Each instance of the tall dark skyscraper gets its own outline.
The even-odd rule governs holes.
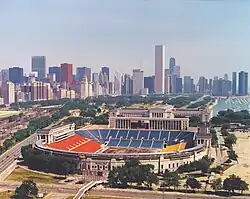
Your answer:
[[[54,67],[49,67],[49,74],[55,74],[56,82],[60,82],[61,76],[61,68],[57,66],[52,66]]]
[[[232,95],[236,95],[237,93],[237,74],[238,73],[234,72],[232,74]]]
[[[238,83],[239,88],[238,89],[239,95],[243,96],[248,94],[248,73],[244,71],[240,71],[242,72],[239,72],[239,85]]]
[[[87,78],[90,83],[91,79],[91,68],[85,67],[77,67],[76,70],[76,80],[81,81],[82,81],[84,77],[88,77]]]
[[[101,68],[101,71],[103,74],[106,73],[108,77],[108,82],[110,78],[110,74],[109,67],[105,67],[105,66]]]
[[[175,60],[175,58],[171,57],[169,61],[169,65],[170,75],[173,75],[174,73],[174,66],[176,65]]]
[[[41,79],[45,77],[46,75],[46,57],[44,56],[33,56],[31,60],[32,70],[32,72],[37,72],[38,74],[38,79]]]
[[[72,75],[73,70],[73,66],[72,64],[64,63],[62,64],[61,65],[61,82],[62,86],[64,84],[66,84],[67,87],[70,87],[72,83],[73,80]]]
[[[192,76],[184,76],[184,90],[183,88],[184,93],[191,93],[192,91],[192,90],[193,84],[192,86],[193,83],[191,77]]]
[[[149,94],[150,94],[154,93],[154,88],[155,76],[147,76],[149,77],[144,77],[144,88],[148,88]]]
[[[182,78],[178,77],[176,79],[176,90],[175,88],[176,92],[177,93],[182,93]]]
[[[9,80],[13,83],[18,84],[23,83],[24,78],[23,75],[23,68],[17,67],[11,67],[13,68],[9,68]]]
[[[199,78],[199,93],[205,93],[207,89],[207,83],[208,83],[206,78],[202,76]]]

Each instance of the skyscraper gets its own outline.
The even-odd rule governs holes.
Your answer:
[[[122,84],[121,89],[122,95],[131,95],[133,91],[133,82],[132,77],[128,74],[124,74],[122,80]]]
[[[81,81],[83,78],[84,77],[86,76],[88,80],[89,83],[91,80],[91,68],[85,67],[77,67],[76,70],[76,80]]]
[[[4,82],[2,86],[3,97],[4,99],[4,104],[10,104],[15,102],[15,86],[12,82],[6,81],[8,82]]]
[[[92,82],[97,83],[95,82],[99,82],[99,74],[97,73],[92,73]]]
[[[165,94],[169,94],[171,91],[171,81],[170,70],[169,69],[165,69],[165,73],[164,84],[164,92]]]
[[[72,70],[73,66],[72,64],[64,63],[62,64],[61,65],[61,84],[66,84],[67,87],[70,87],[72,83],[73,79],[72,78],[72,72],[73,72]]]
[[[155,77],[153,76],[147,76],[149,77],[144,77],[144,88],[148,88],[148,90],[149,94],[153,94],[154,92],[154,87]]]
[[[9,79],[12,83],[19,84],[23,83],[23,78],[24,80],[23,75],[23,68],[17,67],[11,67],[13,68],[9,68]]]
[[[229,74],[225,73],[223,79],[227,81],[228,79],[228,75]]]
[[[89,87],[88,80],[86,76],[85,75],[81,81],[80,88],[80,98],[83,99],[87,98],[89,96],[89,92],[87,91],[89,91]]]
[[[1,72],[1,81],[4,82],[9,81],[9,69],[2,69]]]
[[[56,82],[60,82],[61,76],[61,68],[57,66],[52,66],[54,67],[49,67],[49,74],[55,74]]]
[[[232,74],[232,95],[236,95],[237,93],[237,74],[238,73],[234,72]]]
[[[191,76],[184,76],[184,93],[191,93],[192,91],[192,85],[193,87],[192,83]]]
[[[238,86],[239,84],[238,92],[239,90],[239,95],[243,96],[248,94],[248,73],[244,71],[240,71],[242,72],[239,72],[239,83]]]
[[[172,56],[169,61],[169,65],[170,75],[173,75],[174,73],[174,66],[176,65],[175,60],[174,56],[173,58]]]
[[[176,93],[182,93],[182,78],[178,77],[176,79],[176,88],[175,89]]]
[[[133,69],[133,94],[141,94],[141,90],[144,88],[144,84],[143,71],[139,69]]]
[[[114,77],[114,94],[117,95],[121,95],[121,77],[120,73],[116,71]]]
[[[199,93],[205,93],[207,89],[207,79],[204,77],[202,75],[199,79]]]
[[[176,75],[179,79],[180,77],[180,66],[174,66],[173,70],[173,74],[171,75]]]
[[[38,74],[38,79],[41,79],[45,77],[46,75],[46,57],[44,56],[32,56],[31,61],[32,68],[32,72],[37,72]]]
[[[104,66],[101,68],[101,72],[104,74],[107,74],[108,78],[108,82],[110,79],[110,74],[109,67]]]
[[[164,87],[165,69],[164,71],[165,65],[165,46],[163,45],[156,45],[155,48],[155,89],[154,89],[156,94],[163,94],[164,92]]]

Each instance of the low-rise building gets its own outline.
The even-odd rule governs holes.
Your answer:
[[[42,140],[48,144],[56,142],[68,137],[71,135],[73,135],[75,130],[75,124],[73,123],[71,124],[63,124],[50,127],[49,127],[42,129],[38,129],[36,133],[37,133],[37,140]]]

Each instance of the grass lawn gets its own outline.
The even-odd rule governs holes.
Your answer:
[[[14,115],[18,115],[19,113],[19,111],[0,111],[0,118],[3,118],[8,117]]]
[[[12,193],[8,193],[7,191],[5,192],[1,192],[0,195],[0,199],[10,199],[11,195],[12,196],[14,195]]]
[[[58,183],[59,180],[54,176],[49,175],[31,171],[32,170],[27,170],[23,168],[19,167],[18,167],[8,176],[6,180],[18,181],[31,180],[32,180],[37,183],[55,184]]]

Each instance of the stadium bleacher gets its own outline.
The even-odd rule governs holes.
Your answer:
[[[46,144],[47,147],[49,147],[57,149],[71,151],[80,152],[84,151],[85,152],[95,152],[99,149],[101,148],[101,143],[99,142],[94,141],[91,139],[84,137],[83,136],[79,134],[76,134],[69,137],[59,141],[50,144]],[[87,133],[86,135],[88,135]]]
[[[150,130],[135,130],[113,129],[95,129],[93,130],[90,129],[86,130],[76,131],[76,134],[83,136],[85,138],[91,139],[95,141],[99,141],[101,143],[106,143],[107,146],[120,147],[135,147],[150,148],[161,149],[166,146],[174,145],[183,142],[187,142],[194,139],[195,133],[187,131],[172,131]]]

